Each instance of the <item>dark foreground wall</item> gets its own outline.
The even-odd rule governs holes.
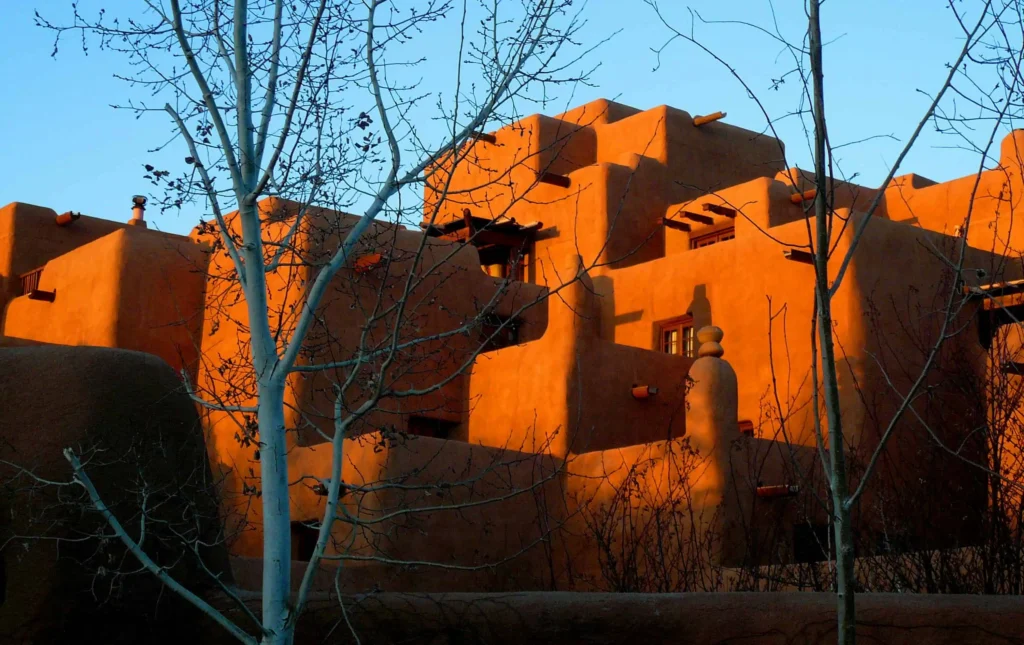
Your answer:
[[[447,644],[580,643],[765,644],[805,645],[836,642],[834,595],[817,593],[626,594],[548,592],[512,594],[457,594],[411,595],[388,593],[352,600],[345,606],[362,643],[402,643]],[[868,594],[858,596],[858,644],[881,643],[888,645],[940,645],[1024,643],[1024,599],[1017,597]],[[336,603],[323,603],[304,621],[298,642],[318,642],[332,629],[326,643],[351,643]]]
[[[196,612],[175,599],[123,549],[78,486],[66,484],[73,476],[62,451],[69,447],[87,463],[86,470],[105,501],[133,537],[138,541],[145,507],[147,553],[187,585],[199,591],[214,585],[195,557],[211,570],[227,572],[227,555],[218,538],[219,525],[202,435],[195,408],[173,370],[161,359],[144,353],[102,348],[48,346],[0,349],[0,643],[137,642],[135,634],[144,635],[146,642],[182,642],[205,633]]]

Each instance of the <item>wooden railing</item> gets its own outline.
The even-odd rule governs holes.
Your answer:
[[[21,276],[21,294],[26,295],[38,290],[43,267],[41,267],[22,275]]]

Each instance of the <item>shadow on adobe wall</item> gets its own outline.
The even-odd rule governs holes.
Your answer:
[[[35,478],[68,483],[73,475],[62,450],[69,447],[82,458],[91,481],[132,538],[138,540],[143,517],[141,499],[147,499],[145,546],[147,553],[189,587],[201,592],[214,583],[200,568],[192,547],[200,542],[221,545],[212,484],[195,408],[171,368],[157,357],[144,353],[102,348],[49,346],[0,349],[0,583],[0,642],[62,643],[84,640],[91,642],[168,642],[197,637],[211,628],[192,607],[186,607],[151,574],[139,571],[139,564],[111,534],[110,526],[93,510],[80,485],[48,485]],[[217,546],[197,550],[207,568],[228,573],[226,549]]]

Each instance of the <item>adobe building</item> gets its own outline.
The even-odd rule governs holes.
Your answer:
[[[308,524],[322,513],[335,411],[333,384],[351,379],[344,406],[356,407],[376,386],[374,360],[396,340],[402,347],[385,387],[396,394],[363,418],[344,446],[343,482],[355,492],[342,501],[355,521],[334,532],[358,587],[380,583],[385,563],[438,561],[466,568],[465,573],[389,578],[397,588],[537,588],[562,575],[578,558],[596,588],[599,564],[581,517],[610,499],[641,461],[640,485],[658,491],[686,482],[698,525],[720,535],[713,557],[722,565],[807,558],[807,543],[823,525],[822,510],[798,510],[797,484],[812,498],[817,484],[802,480],[817,458],[810,374],[814,276],[805,247],[812,228],[806,172],[786,167],[782,143],[768,136],[664,106],[644,111],[598,100],[556,117],[537,115],[476,138],[451,160],[430,170],[420,227],[378,222],[331,284],[286,395],[297,560],[310,547]],[[845,432],[853,453],[861,459],[876,446],[894,406],[893,390],[907,392],[939,327],[932,312],[951,287],[976,294],[952,316],[953,334],[940,353],[969,379],[984,379],[991,346],[1005,320],[997,305],[1017,306],[1020,266],[1006,258],[1024,249],[1024,232],[1013,226],[1016,202],[1024,192],[1015,131],[1004,141],[998,168],[940,185],[912,175],[897,178],[882,192],[837,181],[833,192],[835,271],[871,201],[880,201],[833,302]],[[140,204],[127,224],[13,202],[0,210],[0,343],[113,347],[153,353],[174,367],[195,395],[232,410],[252,404],[245,308],[223,247],[207,224],[185,237],[147,229]],[[923,426],[982,461],[985,452],[966,437],[985,417],[984,396],[966,396],[949,377],[928,376],[927,393],[898,427],[877,480],[862,503],[864,525],[876,528],[880,505],[925,494],[944,510],[905,530],[912,536],[941,526],[916,544],[968,544],[971,510],[984,503],[984,480],[958,460],[934,458]],[[283,249],[267,280],[274,323],[286,337],[321,261],[332,253],[356,220],[353,216],[269,197],[259,205],[269,249]],[[259,558],[258,446],[246,414],[200,408],[211,465],[223,478],[221,501],[235,556]],[[954,277],[949,268],[969,209],[971,214],[964,272]],[[699,456],[699,467],[683,472],[674,460],[687,443]],[[497,574],[484,565],[521,554],[526,562]],[[392,511],[411,507],[436,508],[415,519]],[[351,367],[359,346],[370,359]],[[358,487],[388,481],[371,493]]]

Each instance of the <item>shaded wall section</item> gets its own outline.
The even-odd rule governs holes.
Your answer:
[[[66,447],[77,451],[102,498],[133,538],[139,539],[143,489],[148,496],[147,553],[190,588],[201,591],[214,584],[194,557],[192,540],[203,540],[198,552],[211,571],[229,573],[200,427],[194,406],[180,388],[178,377],[165,362],[149,354],[104,348],[37,347],[0,349],[0,510],[0,599],[0,642],[68,642],[88,633],[100,642],[121,642],[122,635],[154,630],[189,638],[197,637],[198,612],[180,602],[150,573],[137,573],[139,565],[110,534],[109,525],[92,509],[80,486],[48,487],[21,472],[24,468],[49,481],[70,482],[72,469],[62,453]]]
[[[425,595],[381,594],[362,599],[350,598],[344,604],[363,643],[415,642],[428,644],[459,643],[511,644],[525,642],[614,644],[627,642],[670,643],[677,645],[703,645],[711,643],[760,643],[772,645],[816,645],[836,642],[835,596],[823,593],[627,594],[580,594],[551,592],[512,594],[447,594]],[[858,594],[858,641],[891,645],[957,645],[968,643],[983,645],[1006,645],[1024,642],[1019,627],[1024,621],[1024,600],[1007,597]],[[313,639],[336,627],[341,615],[336,601],[318,600],[299,629],[299,637]]]

